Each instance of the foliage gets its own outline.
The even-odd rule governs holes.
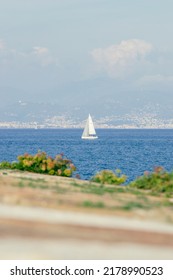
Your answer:
[[[148,209],[151,207],[145,203],[146,204],[136,201],[130,201],[128,202],[124,205],[122,207],[123,210],[127,210],[128,211],[133,210],[138,208],[143,209]]]
[[[103,170],[99,172],[94,176],[91,179],[91,181],[103,184],[122,185],[120,184],[123,184],[126,180],[126,176],[123,174],[121,174],[121,171],[117,169],[115,172],[115,174],[113,171],[109,170]]]
[[[137,178],[135,181],[131,182],[130,186],[133,187],[135,187],[141,189],[151,190],[155,192],[173,193],[173,172],[168,172],[162,167],[156,167],[153,172],[147,172],[149,171],[144,172],[144,175]]]
[[[104,203],[100,201],[96,202],[94,202],[87,200],[88,201],[84,201],[82,205],[82,206],[92,208],[104,208],[105,207]]]
[[[11,169],[12,164],[6,161],[4,161],[0,163],[0,169],[9,169],[10,168]]]
[[[69,177],[71,177],[73,172],[77,169],[76,168],[72,162],[72,161],[66,158],[61,154],[57,155],[53,158],[47,155],[45,152],[39,151],[37,154],[33,155],[26,153],[22,155],[18,156],[18,162],[11,162],[13,163],[5,162],[1,162],[0,165],[0,169],[14,169],[32,172],[53,175]]]

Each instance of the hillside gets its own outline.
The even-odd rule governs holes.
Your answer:
[[[167,197],[164,195],[158,195],[121,186],[104,186],[86,181],[79,180],[71,178],[58,177],[15,171],[0,171],[0,259],[120,259],[153,259],[172,259],[173,255],[173,197]]]

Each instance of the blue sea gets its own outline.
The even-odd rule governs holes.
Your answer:
[[[169,171],[173,170],[173,130],[144,129],[97,129],[98,139],[92,141],[81,139],[82,129],[0,129],[0,161],[13,161],[17,160],[17,156],[26,152],[33,154],[37,153],[40,150],[47,152],[48,155],[55,156],[56,154],[63,153],[65,157],[71,159],[77,168],[77,173],[80,175],[81,179],[89,179],[97,172],[104,169],[109,169],[113,170],[117,169],[121,169],[122,173],[126,174],[128,178],[128,182],[133,180],[138,176],[142,175],[144,171],[152,171],[155,166],[162,166]]]

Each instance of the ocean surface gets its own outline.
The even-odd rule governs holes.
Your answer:
[[[65,157],[71,159],[77,168],[77,173],[80,175],[81,179],[89,179],[97,172],[104,169],[109,169],[113,170],[117,169],[121,169],[122,173],[126,174],[128,178],[128,182],[133,180],[138,176],[142,175],[144,171],[152,171],[155,166],[162,166],[169,171],[173,170],[173,130],[143,129],[97,129],[98,140],[81,140],[82,129],[0,129],[0,161],[6,160],[11,162],[17,160],[17,156],[26,152],[33,154],[37,153],[40,150],[45,151],[48,155],[55,156],[56,154],[63,153]]]

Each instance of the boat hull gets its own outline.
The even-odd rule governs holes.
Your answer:
[[[98,136],[85,136],[81,137],[81,139],[90,140],[98,139]]]

